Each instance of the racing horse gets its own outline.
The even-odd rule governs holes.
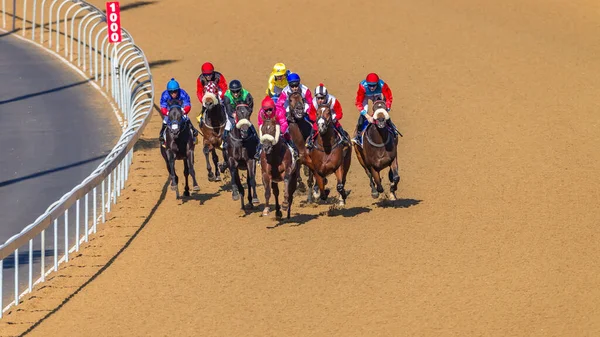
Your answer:
[[[170,188],[176,192],[176,198],[179,199],[178,177],[175,170],[175,160],[183,160],[184,164],[185,188],[183,196],[190,196],[188,180],[188,176],[191,175],[193,182],[193,191],[200,191],[195,175],[194,164],[194,150],[195,146],[192,131],[183,118],[182,102],[179,100],[171,100],[168,102],[169,110],[168,115],[169,119],[166,131],[165,143],[161,145],[161,153],[166,163],[167,168],[171,181]]]
[[[341,198],[339,202],[339,206],[344,206],[347,195],[345,188],[346,179],[351,162],[352,153],[350,149],[350,145],[345,143],[342,136],[335,129],[333,125],[331,108],[326,104],[322,104],[317,107],[316,116],[318,131],[313,147],[309,153],[311,165],[313,169],[315,178],[319,188],[321,200],[326,200],[329,194],[330,190],[325,188],[327,181],[327,176],[334,173],[337,179],[337,190]],[[309,190],[312,191],[312,187],[309,183]]]
[[[390,200],[397,200],[395,194],[400,178],[398,172],[397,149],[398,139],[395,135],[395,131],[386,125],[390,117],[384,101],[378,100],[373,103],[373,107],[370,115],[374,117],[374,123],[369,123],[363,132],[363,139],[362,146],[358,144],[354,143],[354,147],[356,155],[361,165],[369,178],[371,189],[371,194],[373,198],[378,198],[380,193],[384,192],[381,182],[380,172],[389,166],[388,176],[390,181]]]
[[[212,81],[205,87],[201,105],[206,109],[202,117],[205,120],[201,127],[201,131],[203,138],[203,153],[205,155],[209,181],[221,181],[220,173],[218,169],[219,159],[215,149],[220,149],[222,141],[222,136],[224,132],[227,120],[226,114],[224,109],[218,98],[218,88]],[[213,173],[209,158],[209,153],[212,153],[212,158],[215,168],[215,173]]]
[[[298,149],[300,164],[302,164],[304,169],[304,173],[307,177],[307,181],[310,186],[314,186],[314,181],[312,169],[306,164],[311,162],[306,147],[306,141],[310,134],[311,133],[312,125],[305,113],[305,102],[300,92],[295,92],[290,95],[288,99],[288,103],[289,108],[287,112],[288,129],[292,140]],[[298,189],[301,191],[306,190],[299,172],[298,177]],[[307,200],[310,204],[313,200],[313,195],[312,191],[309,191]]]
[[[236,124],[229,134],[229,141],[226,149],[224,149],[227,153],[227,164],[231,173],[232,195],[233,200],[241,199],[241,208],[245,210],[244,199],[244,188],[241,182],[239,170],[247,170],[247,176],[246,180],[248,191],[248,208],[252,209],[254,205],[259,203],[256,188],[256,161],[254,158],[259,140],[257,135],[250,120],[252,112],[249,106],[245,104],[237,104],[235,111],[235,116]]]
[[[290,218],[293,195],[296,189],[298,172],[297,167],[291,150],[280,136],[280,127],[273,117],[268,119],[263,115],[264,121],[259,131],[260,137],[260,141],[263,147],[260,158],[263,183],[265,190],[265,207],[262,213],[263,216],[268,216],[270,212],[269,204],[271,195],[271,187],[275,195],[276,217],[281,219],[282,215],[281,210],[287,211],[287,218]],[[279,182],[284,182],[284,199],[280,208],[279,199]]]

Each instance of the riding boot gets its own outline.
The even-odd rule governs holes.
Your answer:
[[[342,138],[342,140],[345,144],[349,144],[350,142],[350,140],[346,132],[341,126],[340,124],[339,128],[336,124],[335,126],[336,130],[338,131]]]
[[[286,139],[285,141],[288,146],[292,149],[292,153],[295,161],[297,161],[299,156],[299,152],[293,141],[289,140]]]
[[[186,122],[191,129],[194,137],[195,139],[198,135],[198,131],[193,125],[193,124],[190,119],[186,119],[188,120]]]
[[[226,130],[224,130],[224,132],[222,136],[222,148],[225,149],[227,148],[227,141],[229,134],[230,131]]]
[[[260,160],[261,153],[262,149],[262,145],[260,142],[257,147],[256,152],[254,158],[254,159],[259,160]]]
[[[396,135],[401,135],[401,134],[398,130],[394,123],[393,123],[391,119],[387,119],[388,127],[390,127],[393,131],[396,137]]]
[[[165,141],[164,134],[165,131],[167,127],[167,124],[163,123],[162,126],[162,127],[159,134],[159,142],[163,143]]]
[[[316,132],[315,132],[314,128],[311,128],[311,132],[307,139],[306,148],[310,150],[310,149],[314,148],[314,140],[316,136]]]

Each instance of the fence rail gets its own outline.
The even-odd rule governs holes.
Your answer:
[[[44,48],[73,67],[118,107],[122,133],[117,143],[101,164],[82,182],[55,202],[31,224],[0,246],[0,317],[13,306],[18,305],[24,296],[31,292],[37,284],[44,282],[49,274],[58,270],[59,264],[69,261],[70,253],[80,250],[80,243],[89,241],[89,236],[96,233],[98,223],[106,220],[106,214],[117,201],[125,184],[133,157],[133,147],[151,117],[154,95],[154,86],[148,62],[142,50],[135,45],[132,35],[122,28],[123,42],[115,44],[107,43],[108,38],[105,13],[90,3],[80,0],[12,0],[11,6],[7,5],[7,0],[1,0],[2,28],[7,31],[7,24],[11,21],[11,32]],[[28,267],[19,270],[22,263]],[[4,302],[9,296],[10,302]]]

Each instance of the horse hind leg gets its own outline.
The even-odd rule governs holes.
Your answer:
[[[215,181],[221,181],[221,178],[219,168],[218,170],[219,165],[218,161],[219,159],[215,149],[212,150],[212,155],[213,163],[215,167],[215,172],[216,174]]]
[[[306,192],[306,186],[302,180],[300,173],[299,175],[298,173],[297,186],[298,191],[302,192],[302,193]],[[307,166],[302,165],[305,167]]]
[[[248,181],[248,192],[249,198],[251,194],[252,196],[252,200],[251,204],[254,205],[258,205],[260,202],[257,195],[256,180],[256,163],[254,160],[253,163],[248,165],[248,173],[247,177]]]
[[[307,203],[313,203],[314,199],[318,197],[315,192],[314,187],[314,178],[312,170],[309,170],[308,172],[307,185],[308,183]]]
[[[190,175],[191,175],[193,184],[193,191],[197,191],[196,192],[200,190],[200,188],[197,182],[194,165],[194,151],[190,149],[188,152],[187,159],[188,166]]]
[[[213,172],[212,173],[212,168],[210,164],[209,152],[210,152],[208,145],[205,145],[203,149],[203,152],[205,156],[207,168],[208,176],[208,181],[210,182],[214,182],[215,180],[215,176]]]
[[[336,188],[338,192],[340,195],[341,199],[338,204],[340,206],[345,206],[347,195],[347,193],[345,189],[345,175],[344,168],[345,167],[341,166],[336,170],[335,174],[337,179],[337,183]]]

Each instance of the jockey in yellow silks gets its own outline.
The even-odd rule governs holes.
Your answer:
[[[287,76],[289,73],[289,71],[283,63],[276,63],[273,68],[268,81],[268,86],[266,92],[267,95],[272,98],[275,103],[276,103],[279,96],[284,88],[288,85],[287,80]]]

